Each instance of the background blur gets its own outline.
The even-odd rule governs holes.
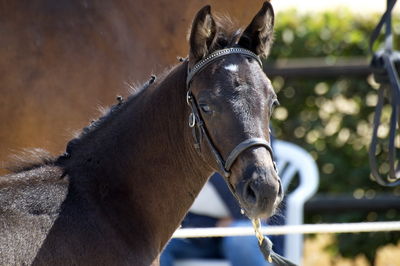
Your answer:
[[[187,55],[186,33],[195,12],[206,4],[211,4],[213,10],[230,15],[241,25],[247,25],[263,1],[234,0],[184,1],[177,0],[59,1],[38,0],[29,2],[17,0],[0,4],[0,165],[4,167],[10,155],[24,148],[41,147],[55,154],[63,153],[66,142],[73,136],[73,132],[86,126],[93,117],[99,116],[98,107],[112,105],[117,94],[127,95],[130,86],[144,82],[153,73],[157,73],[177,62],[175,57]],[[386,1],[367,0],[335,1],[309,0],[305,1],[287,0],[272,0],[276,13],[276,39],[265,69],[272,81],[281,104],[274,113],[274,129],[278,138],[296,143],[310,152],[318,164],[321,176],[319,193],[305,208],[307,223],[378,221],[400,220],[399,188],[383,188],[371,181],[367,153],[371,135],[372,118],[377,99],[377,85],[370,76],[368,66],[371,56],[368,50],[369,36],[385,9]],[[323,236],[307,236],[306,265],[390,265],[399,265],[400,257],[399,232],[383,233],[347,234]],[[379,135],[382,139],[387,138],[389,107],[385,107]],[[397,3],[395,21],[393,25],[396,45],[400,35],[399,5]],[[387,171],[387,165],[382,164],[381,171]],[[7,172],[4,168],[0,168],[0,175]],[[397,137],[397,149],[400,142]],[[398,246],[387,246],[392,243]]]

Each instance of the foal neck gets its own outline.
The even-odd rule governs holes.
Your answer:
[[[212,170],[202,165],[192,145],[192,136],[187,123],[187,119],[189,112],[185,99],[186,62],[174,68],[161,81],[156,82],[133,98],[128,100],[115,117],[106,123],[102,129],[98,129],[79,150],[72,153],[71,158],[71,164],[66,170],[72,181],[85,188],[84,190],[107,214],[112,216],[112,222],[122,233],[128,242],[137,243],[139,238],[143,238],[152,251],[147,253],[159,253],[178,226]]]

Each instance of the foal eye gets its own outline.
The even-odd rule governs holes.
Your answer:
[[[212,112],[212,111],[209,105],[205,104],[199,104],[200,108],[203,112],[207,114],[211,114]]]

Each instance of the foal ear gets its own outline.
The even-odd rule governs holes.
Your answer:
[[[198,11],[197,15],[196,15],[192,24],[189,40],[190,49],[189,56],[189,62],[194,64],[208,54],[209,49],[216,35],[217,28],[214,20],[211,14],[211,9],[209,4]]]
[[[263,56],[267,56],[272,45],[273,39],[274,16],[274,12],[271,4],[266,0],[260,10],[253,19],[249,26],[245,30],[242,35],[238,43],[242,47],[250,50],[258,55]]]

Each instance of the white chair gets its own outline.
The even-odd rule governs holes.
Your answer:
[[[275,140],[274,144],[274,151],[277,157],[277,168],[282,171],[280,174],[284,191],[288,191],[287,190],[297,173],[299,178],[298,186],[286,196],[287,207],[286,212],[286,225],[299,225],[304,223],[303,212],[305,202],[315,194],[318,188],[319,182],[319,172],[315,160],[305,150],[294,144],[284,141]],[[303,234],[289,234],[285,236],[285,243],[284,256],[296,263],[300,265],[302,263],[303,251]]]
[[[290,184],[294,179],[298,175],[298,186],[291,191],[286,196],[286,225],[296,225],[303,224],[303,211],[305,202],[316,193],[319,182],[319,174],[317,166],[314,159],[305,150],[294,144],[284,141],[276,140],[273,147],[277,162],[277,167],[280,173],[283,189],[287,192]],[[215,217],[225,217],[228,212],[226,207],[215,190],[211,185],[206,184],[191,208],[191,212],[209,215]],[[300,265],[302,263],[303,245],[303,234],[289,234],[285,236],[285,243],[284,256],[296,263]],[[175,262],[175,266],[230,266],[229,262],[222,260],[207,260],[192,259],[188,260],[180,260]]]

